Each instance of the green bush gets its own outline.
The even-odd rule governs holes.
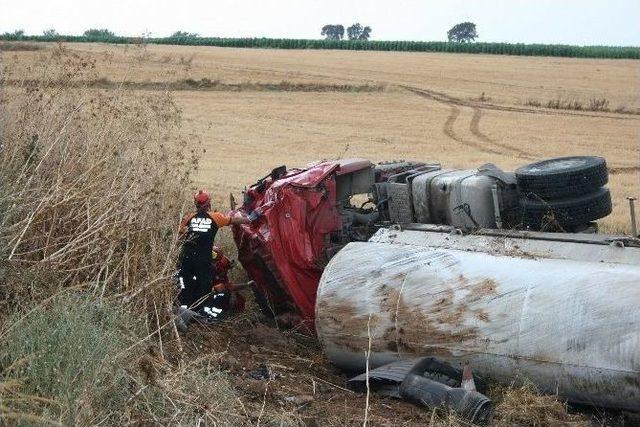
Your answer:
[[[124,405],[129,394],[123,360],[130,355],[126,350],[141,334],[138,324],[142,324],[123,311],[105,304],[98,304],[82,297],[65,295],[57,297],[48,303],[34,307],[29,313],[17,312],[8,318],[6,333],[2,338],[0,346],[0,382],[7,384],[16,384],[16,388],[11,390],[0,388],[1,401],[13,410],[8,412],[28,414],[70,425],[90,423],[93,414],[116,411]]]
[[[87,296],[66,293],[33,308],[28,312],[21,310],[11,314],[5,321],[0,341],[0,425],[42,425],[51,424],[74,425],[195,425],[202,421],[206,425],[237,425],[246,423],[245,415],[238,403],[238,396],[227,375],[219,370],[217,356],[205,353],[191,359],[188,365],[170,365],[160,356],[147,352],[154,344],[145,340],[144,320],[131,314],[132,308],[117,307],[111,304],[99,304]]]
[[[100,39],[110,39],[116,37],[115,33],[107,29],[87,29],[83,34],[83,36],[87,38]]]

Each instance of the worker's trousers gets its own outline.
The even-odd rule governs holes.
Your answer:
[[[188,254],[184,256],[181,264],[179,276],[182,288],[178,297],[180,305],[185,305],[195,311],[203,307],[204,303],[211,292],[214,274],[210,257],[208,258],[193,256],[193,254]]]

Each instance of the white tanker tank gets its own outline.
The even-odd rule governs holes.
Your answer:
[[[640,411],[640,242],[636,239],[605,236],[491,231],[465,236],[450,232],[451,228],[417,225],[410,229],[381,229],[369,242],[351,243],[334,256],[324,271],[318,290],[316,308],[316,330],[325,352],[334,364],[346,370],[365,371],[367,347],[371,345],[369,368],[375,368],[395,361],[431,355],[453,364],[469,362],[477,375],[506,384],[529,379],[543,392],[556,393],[576,403]]]

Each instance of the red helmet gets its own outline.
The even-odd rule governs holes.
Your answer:
[[[205,208],[209,206],[211,201],[210,196],[207,192],[203,190],[199,190],[194,196],[194,202],[197,208]]]

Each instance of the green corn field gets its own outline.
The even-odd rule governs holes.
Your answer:
[[[262,38],[234,38],[200,37],[135,38],[118,36],[112,37],[58,36],[53,37],[41,36],[17,36],[10,34],[0,35],[0,40],[13,41],[18,40],[44,42],[58,41],[69,42],[98,42],[120,44],[141,43],[173,45],[206,46],[245,48],[304,49],[362,50],[381,51],[432,52],[534,56],[572,57],[585,58],[640,59],[640,48],[629,46],[579,46],[552,44],[492,43],[462,43],[431,41],[374,41],[352,40],[290,39]]]

